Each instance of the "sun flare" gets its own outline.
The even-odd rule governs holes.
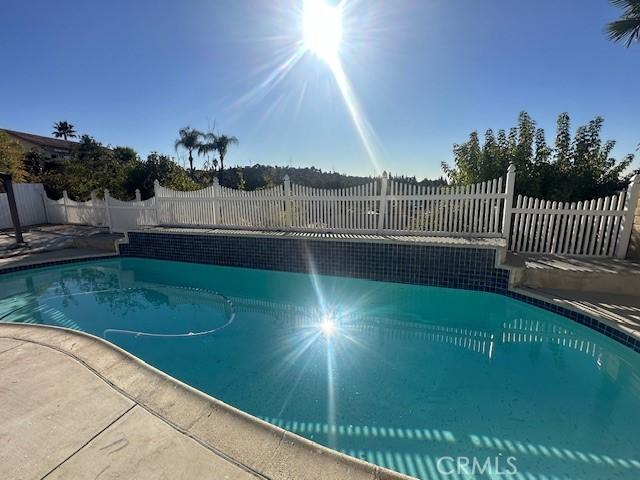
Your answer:
[[[326,315],[323,319],[319,327],[322,332],[326,337],[330,337],[334,335],[336,331],[336,326],[334,322],[332,316]]]
[[[335,64],[339,57],[339,51],[342,40],[342,10],[341,5],[333,6],[328,4],[323,0],[305,0],[304,4],[303,19],[304,45],[305,49],[311,52],[330,64]]]

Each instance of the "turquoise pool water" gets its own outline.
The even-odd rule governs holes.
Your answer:
[[[126,258],[27,271],[0,276],[0,316],[6,322],[25,322],[64,326],[103,337],[179,379],[249,413],[348,454],[425,479],[485,478],[574,479],[640,478],[640,356],[603,335],[551,313],[495,294],[351,279]],[[470,457],[469,467],[454,468],[457,457]],[[476,457],[475,476],[470,472]]]

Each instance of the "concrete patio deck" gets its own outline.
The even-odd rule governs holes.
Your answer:
[[[625,295],[640,296],[640,262],[626,259],[593,257],[575,257],[547,254],[508,253],[504,265],[512,270],[512,285],[541,290],[551,290],[558,289],[578,292],[601,293],[610,293],[616,295]]]
[[[319,479],[388,480],[410,478],[328,449],[242,412],[179,382],[105,341],[85,334],[55,327],[11,324],[0,324],[0,392],[2,399],[0,414],[0,478],[13,479],[154,479],[247,479],[254,478],[315,480]]]
[[[555,303],[598,319],[615,328],[640,339],[640,262],[625,259],[588,257],[569,257],[561,255],[508,253],[504,265],[512,271],[512,287],[519,292]]]
[[[623,295],[608,293],[599,293],[558,289],[536,289],[527,288],[519,290],[523,293],[549,299],[555,303],[601,320],[605,323],[632,336],[640,339],[640,295]]]
[[[96,257],[116,254],[115,242],[124,236],[120,234],[110,234],[106,228],[76,225],[43,225],[26,228],[23,234],[24,238],[28,245],[24,247],[15,248],[15,238],[13,230],[6,230],[0,231],[0,269],[5,268],[44,263],[68,259]]]
[[[107,228],[79,225],[41,225],[23,228],[23,236],[26,246],[15,248],[15,235],[12,229],[0,230],[0,260],[18,256],[31,255],[36,253],[58,251],[73,248],[96,250],[107,252],[115,252],[115,241],[124,236],[120,234],[110,234]]]

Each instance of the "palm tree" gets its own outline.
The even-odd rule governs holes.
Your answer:
[[[51,133],[57,138],[63,138],[65,141],[68,138],[73,138],[77,136],[76,132],[73,125],[66,121],[60,121],[53,124],[54,131]]]
[[[612,4],[623,9],[624,11],[620,19],[609,23],[606,30],[610,39],[616,42],[622,41],[626,41],[626,47],[630,47],[635,42],[640,41],[640,0],[609,0]]]
[[[239,140],[234,136],[230,136],[223,134],[219,134],[221,135],[216,135],[216,150],[218,151],[220,162],[220,170],[224,170],[224,159],[227,153],[228,147],[231,145],[239,145]]]
[[[206,155],[208,160],[209,153],[217,151],[217,137],[215,133],[211,132],[206,133],[202,134],[202,140],[199,144],[197,150],[199,155]],[[217,159],[213,158],[212,160],[212,164],[215,169],[218,163]]]
[[[193,160],[193,151],[197,149],[200,145],[200,140],[203,136],[202,132],[187,126],[179,130],[179,138],[175,142],[174,146],[176,151],[181,147],[188,151],[188,156],[191,172],[194,173]]]

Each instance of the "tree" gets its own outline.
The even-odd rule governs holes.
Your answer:
[[[191,172],[194,173],[193,158],[193,151],[199,148],[200,141],[203,136],[202,132],[201,132],[188,126],[179,130],[179,138],[175,142],[175,148],[177,152],[179,148],[183,148],[188,151],[188,156]]]
[[[66,121],[60,121],[53,124],[54,131],[51,133],[57,138],[63,138],[65,141],[69,138],[73,138],[78,137],[75,130],[74,125]]]
[[[216,139],[215,143],[218,153],[220,161],[220,170],[224,170],[224,159],[227,153],[228,147],[231,145],[239,145],[239,140],[234,136],[230,136],[223,134],[215,135]]]
[[[619,19],[608,24],[606,30],[610,39],[616,42],[626,42],[626,47],[630,47],[635,42],[640,42],[640,0],[609,0],[612,4],[623,9],[623,14]]]
[[[14,140],[5,133],[4,131],[0,130],[0,172],[5,173],[9,173],[12,177],[13,181],[18,182],[25,180],[26,176],[27,175],[23,165],[23,157],[24,153],[20,143]]]
[[[86,200],[95,189],[100,195],[105,188],[109,189],[114,196],[123,200],[133,197],[133,192],[129,187],[128,179],[131,172],[139,162],[137,154],[132,150],[125,147],[107,148],[90,136],[84,134],[60,169],[44,172],[39,178],[51,195],[58,197],[62,194],[62,190],[67,190],[70,196],[77,200]]]
[[[544,130],[540,129],[526,112],[521,112],[518,119],[518,125],[510,130],[508,136],[504,130],[499,131],[496,139],[492,130],[487,130],[484,143],[481,147],[477,132],[472,132],[467,142],[454,146],[454,168],[443,162],[442,167],[452,184],[463,185],[489,180],[503,175],[511,162],[516,166],[516,192],[549,200],[576,201],[613,194],[626,186],[631,174],[625,174],[633,159],[633,155],[629,154],[620,160],[611,157],[615,141],[601,141],[601,131],[604,121],[601,117],[597,117],[587,124],[578,128],[571,139],[570,119],[567,113],[559,114],[557,122],[557,130],[554,148],[550,148],[546,143]]]
[[[161,185],[176,190],[193,190],[201,188],[188,174],[186,170],[175,162],[171,157],[154,152],[148,155],[146,160],[137,163],[130,173],[127,180],[128,184],[127,191],[134,192],[136,188],[140,190],[143,197],[149,197],[153,195],[154,187],[154,181],[158,180]]]
[[[219,177],[220,184],[227,187],[234,188],[240,190],[247,190],[247,184],[244,177],[243,169],[238,167],[225,170],[222,170],[218,173]]]
[[[139,160],[137,152],[131,147],[127,147],[117,146],[112,149],[113,158],[120,163],[127,163],[134,162]]]
[[[23,164],[25,169],[29,175],[36,177],[41,174],[45,171],[45,166],[47,162],[47,157],[37,150],[30,150],[25,152],[23,158]]]
[[[210,154],[217,151],[217,142],[218,140],[216,134],[213,132],[208,132],[203,134],[202,135],[202,139],[198,146],[198,155],[205,155],[207,158],[207,168],[213,170],[218,164],[218,160],[215,158],[209,159]]]

